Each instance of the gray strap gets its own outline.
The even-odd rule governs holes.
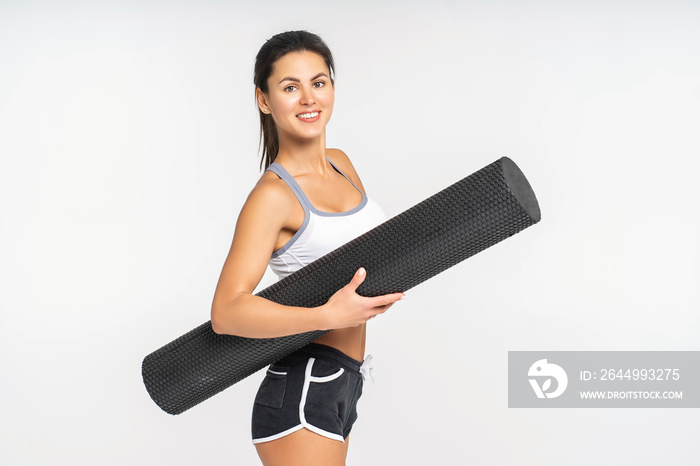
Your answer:
[[[291,175],[286,170],[286,169],[279,164],[275,162],[267,168],[275,173],[290,187],[304,209],[305,211],[309,211],[313,207],[301,188]]]

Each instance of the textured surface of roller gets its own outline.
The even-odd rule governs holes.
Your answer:
[[[359,267],[365,267],[368,272],[366,279],[356,291],[365,297],[405,291],[535,223],[540,220],[539,206],[528,182],[514,163],[504,157],[425,200],[262,291],[258,295],[281,304],[308,307],[322,305],[339,289],[348,283]],[[278,338],[255,339],[215,334],[207,322],[147,356],[142,363],[142,374],[147,390],[157,405],[170,414],[179,414],[284,356],[308,344],[327,332],[312,332]]]

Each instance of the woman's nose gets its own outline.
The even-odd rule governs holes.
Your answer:
[[[304,104],[311,104],[315,103],[313,92],[314,91],[310,88],[304,88],[302,89],[301,98],[301,103]]]

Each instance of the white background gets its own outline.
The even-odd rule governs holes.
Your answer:
[[[698,181],[700,146],[700,6],[692,1],[534,1],[348,2],[312,1],[242,3],[218,1],[1,1],[0,8],[0,460],[3,465],[257,464],[248,429],[260,372],[181,415],[167,416],[151,401],[141,382],[142,357],[209,318],[209,305],[241,205],[259,175],[252,70],[255,53],[267,38],[284,30],[306,28],[323,36],[337,59],[336,105],[327,143],[350,155],[369,193],[392,216],[506,154],[518,163],[536,191],[543,213],[542,222],[410,291],[406,299],[370,324],[368,350],[375,356],[377,384],[366,384],[351,442],[349,464],[615,465],[698,464],[698,421],[694,409],[507,409],[507,352],[514,350],[699,350],[700,208]],[[259,289],[274,282],[268,274]]]

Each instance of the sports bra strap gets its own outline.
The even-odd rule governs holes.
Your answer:
[[[333,168],[350,182],[352,186],[356,188],[357,190],[361,192],[361,190],[353,183],[351,179],[340,170],[330,159],[326,158],[326,160],[330,163]]]
[[[306,212],[312,210],[312,205],[299,185],[284,167],[274,161],[268,168],[268,170],[272,171],[278,175],[290,188]]]
[[[277,174],[291,189],[303,207],[307,211],[312,210],[316,210],[311,203],[301,188],[296,181],[283,166],[275,162],[274,162],[267,168]],[[346,175],[330,160],[326,158],[333,168],[351,183],[352,186],[365,196],[360,189],[354,184],[350,178]]]

